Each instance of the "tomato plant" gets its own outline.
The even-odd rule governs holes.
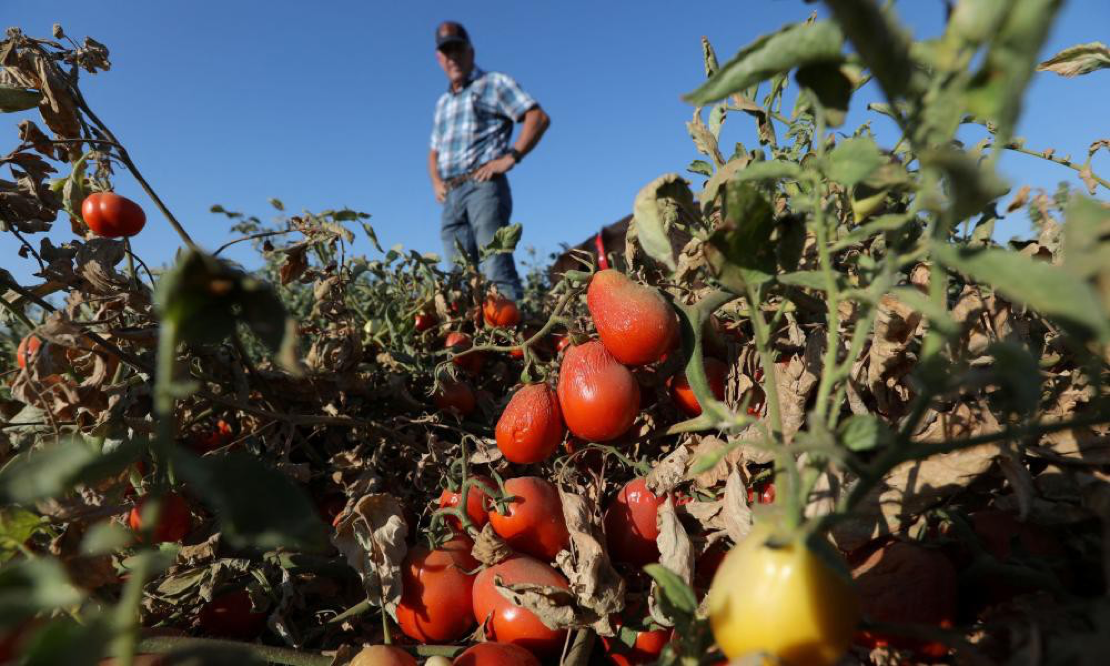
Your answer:
[[[557,490],[553,484],[540,477],[517,477],[505,481],[504,489],[509,498],[505,515],[500,513],[494,508],[489,511],[489,521],[496,533],[516,550],[552,562],[559,551],[569,547],[569,535],[562,511],[562,504]]]
[[[672,398],[678,407],[689,416],[697,416],[702,413],[702,409],[696,398],[684,373],[668,379]],[[711,357],[706,357],[704,362],[705,370],[711,391],[716,399],[722,402],[725,398],[725,384],[728,372],[726,364],[719,360]]]
[[[472,475],[470,479],[472,483],[467,495],[466,512],[468,517],[474,525],[479,531],[489,521],[490,493],[496,494],[497,486],[491,478],[481,475]],[[438,504],[439,508],[451,508],[459,506],[462,495],[461,491],[444,488],[439,497]],[[461,524],[458,519],[453,516],[448,516],[447,521],[457,533],[462,529]],[[484,491],[483,487],[490,492]]]
[[[452,360],[455,365],[472,374],[480,373],[485,363],[485,353],[477,351],[471,353],[455,356]],[[454,330],[445,337],[445,346],[457,355],[472,348],[472,339],[468,334]]]
[[[658,506],[665,501],[665,497],[658,497],[648,489],[645,478],[636,478],[622,487],[605,512],[603,522],[609,553],[614,561],[623,562],[639,567],[658,560],[660,554],[656,542],[659,531],[657,525]]]
[[[473,613],[480,623],[489,618],[487,629],[489,638],[500,643],[512,644],[526,649],[539,656],[550,656],[562,649],[566,635],[566,630],[554,630],[547,627],[531,612],[514,604],[498,592],[494,584],[496,576],[506,585],[527,583],[569,589],[569,583],[561,574],[546,563],[527,556],[514,556],[482,571],[475,580],[473,591]]]
[[[111,192],[97,192],[87,196],[81,206],[82,217],[90,229],[98,236],[109,238],[129,237],[137,235],[145,226],[146,218],[144,211],[139,205],[129,199]]]
[[[562,441],[566,430],[556,394],[545,384],[529,384],[515,392],[498,421],[495,430],[497,446],[506,459],[514,463],[527,464],[541,462],[550,456]]]
[[[397,624],[409,638],[433,644],[452,642],[464,636],[475,624],[472,603],[472,591],[475,575],[469,572],[478,568],[479,564],[470,554],[472,543],[466,538],[453,540],[432,551],[420,545],[410,549],[402,566],[403,593],[396,611]]]
[[[624,434],[631,426],[639,412],[640,400],[640,388],[633,374],[612,356],[602,343],[594,341],[568,348],[561,363],[558,387],[559,404],[568,429],[575,435],[588,441],[601,442],[612,440]]]

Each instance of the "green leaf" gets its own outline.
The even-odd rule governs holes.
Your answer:
[[[867,451],[888,446],[895,440],[894,434],[887,425],[872,415],[853,415],[841,423],[836,432],[841,445],[849,450],[857,452]]]
[[[658,177],[639,191],[634,202],[634,221],[639,243],[647,254],[673,271],[676,267],[669,232],[672,226],[679,223],[683,217],[692,218],[695,208],[692,195],[687,182],[677,174],[671,173]]]
[[[756,182],[760,181],[797,180],[802,176],[802,168],[796,163],[779,160],[770,160],[752,163],[735,174],[731,180],[735,182],[751,181]]]
[[[180,476],[191,484],[197,496],[214,510],[222,532],[229,542],[239,547],[251,545],[261,548],[291,547],[318,548],[324,543],[324,528],[311,502],[300,487],[285,475],[249,454],[234,452],[226,456],[208,456],[199,458],[179,449],[175,454],[175,465]]]
[[[71,584],[62,564],[56,559],[43,557],[38,559],[17,561],[0,569],[0,629],[9,627],[38,612],[80,604],[84,594]]]
[[[789,25],[774,34],[762,36],[744,48],[718,70],[700,87],[684,97],[686,101],[697,106],[704,106],[740,92],[752,85],[789,71],[794,68],[817,62],[840,59],[843,38],[837,25],[827,21],[817,21],[809,23]]]
[[[649,564],[643,568],[655,581],[661,593],[660,600],[663,611],[671,618],[692,618],[697,610],[697,599],[692,589],[676,574],[660,564]]]
[[[994,249],[973,250],[936,243],[933,247],[933,255],[946,267],[962,272],[981,284],[989,285],[1010,300],[1027,306],[1040,313],[1053,319],[1081,338],[1096,338],[1104,342],[1110,341],[1110,323],[1095,292],[1088,283],[1064,269],[1013,251]]]
[[[16,554],[20,552],[18,548],[21,545],[47,523],[41,516],[19,507],[5,507],[0,510],[0,563],[6,562]]]
[[[841,69],[841,63],[831,61],[815,63],[802,67],[796,72],[795,77],[800,86],[810,92],[823,108],[827,125],[834,128],[842,125],[846,117],[853,88],[852,82]]]
[[[709,163],[703,160],[694,160],[687,168],[688,171],[694,173],[711,177],[714,172],[713,166]]]
[[[20,662],[21,666],[55,666],[61,664],[68,666],[97,666],[108,652],[109,644],[113,636],[112,623],[106,615],[101,615],[91,618],[84,616],[80,624],[68,617],[55,619],[46,626],[36,632]]]
[[[833,16],[864,62],[874,75],[889,100],[895,100],[918,88],[913,62],[910,55],[911,38],[906,30],[900,25],[891,8],[882,10],[874,0],[825,0]]]
[[[825,274],[819,271],[800,271],[780,275],[776,278],[779,283],[809,289],[824,291],[828,290],[828,283]]]
[[[480,259],[484,260],[496,254],[514,252],[522,234],[522,225],[519,223],[514,223],[498,229],[490,243],[480,248]]]
[[[993,201],[1006,194],[1009,190],[1008,185],[998,177],[994,170],[982,165],[966,153],[953,150],[930,150],[922,153],[920,157],[922,164],[938,168],[946,173],[952,200],[952,216],[955,221],[961,221],[981,212]]]
[[[72,489],[79,483],[90,483],[121,473],[139,457],[141,446],[134,442],[128,442],[109,453],[102,454],[76,437],[66,439],[58,443],[21,454],[0,472],[0,498],[7,502],[26,504],[42,499],[61,496]]]
[[[942,306],[937,304],[920,291],[913,287],[898,287],[891,290],[891,294],[897,299],[917,311],[922,313],[929,323],[930,327],[945,335],[952,336],[959,332],[959,328],[947,310]]]
[[[74,163],[71,173],[65,180],[62,190],[62,200],[63,208],[69,215],[83,222],[82,205],[88,193],[85,188],[84,182],[85,178],[86,161],[93,152],[86,153]]]
[[[729,183],[726,195],[725,218],[710,238],[705,248],[705,253],[710,267],[716,277],[726,286],[738,293],[744,293],[747,284],[759,284],[770,280],[776,269],[776,258],[775,247],[771,240],[775,227],[773,207],[751,183],[734,181]]]
[[[369,223],[363,222],[362,225],[364,232],[379,253],[383,253],[384,251],[380,244],[380,243],[373,228]]]
[[[39,105],[43,98],[42,93],[38,91],[0,85],[0,112],[6,113],[19,112],[35,108]]]
[[[1034,413],[1040,402],[1041,390],[1041,375],[1038,363],[1028,349],[1021,345],[1008,341],[993,342],[986,351],[995,359],[990,369],[1000,389],[996,394],[992,395],[992,401],[1014,414],[1023,415]]]
[[[829,178],[846,186],[850,187],[865,180],[888,160],[870,137],[859,137],[846,140],[835,147],[826,157],[826,172]]]
[[[1070,47],[1061,51],[1051,58],[1038,65],[1037,71],[1051,71],[1068,78],[1088,74],[1099,69],[1110,68],[1110,48],[1100,42],[1091,42]]]
[[[103,555],[111,554],[128,546],[133,540],[133,534],[121,525],[113,522],[99,522],[90,527],[81,544],[81,553],[88,556]]]

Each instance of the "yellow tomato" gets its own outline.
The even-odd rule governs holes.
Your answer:
[[[757,525],[746,539],[729,552],[715,575],[709,591],[708,607],[713,634],[722,651],[732,660],[749,653],[760,652],[775,656],[785,664],[812,666],[830,666],[838,661],[849,645],[860,617],[859,599],[853,585],[835,572],[800,540],[793,540],[781,546],[767,545],[771,530],[767,526]]]

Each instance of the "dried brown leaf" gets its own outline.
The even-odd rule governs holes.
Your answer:
[[[660,531],[655,540],[660,552],[659,563],[681,578],[688,585],[692,585],[694,565],[694,554],[690,539],[680,521],[676,512],[672,497],[669,493],[659,508],[657,515],[657,525]],[[673,626],[673,622],[662,611],[659,601],[659,590],[657,584],[653,581],[649,599],[651,617],[664,626]]]
[[[384,606],[393,614],[402,593],[401,564],[407,552],[406,538],[408,531],[401,503],[392,495],[382,493],[362,496],[354,505],[353,509],[342,518],[331,541],[361,577],[370,603]]]
[[[661,496],[669,492],[686,479],[687,468],[691,458],[690,450],[687,446],[681,445],[659,462],[646,477],[646,485],[656,496]]]
[[[727,479],[723,501],[722,517],[729,537],[734,543],[740,543],[749,533],[753,524],[753,514],[747,500],[747,488],[742,478],[739,470],[735,470]]]
[[[595,621],[575,606],[575,594],[569,590],[559,587],[534,584],[504,584],[500,576],[494,575],[494,586],[497,592],[514,604],[532,612],[548,628],[555,630],[587,625]]]
[[[487,523],[476,538],[471,553],[476,560],[488,566],[493,566],[513,554],[513,550],[506,543],[493,529],[492,525]]]
[[[614,630],[609,622],[609,616],[618,613],[624,608],[625,582],[612,565],[603,544],[604,534],[591,505],[584,497],[558,488],[563,511],[573,550],[560,552],[555,560],[566,576],[577,599],[577,607],[590,611],[596,619],[593,627],[600,635],[611,636]]]

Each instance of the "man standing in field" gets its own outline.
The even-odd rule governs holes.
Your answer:
[[[489,243],[498,229],[509,224],[512,207],[511,191],[505,174],[520,162],[537,144],[550,123],[549,118],[534,99],[522,90],[515,80],[503,73],[485,71],[475,66],[475,52],[465,28],[458,23],[448,21],[439,25],[435,31],[437,60],[447,77],[450,87],[439,99],[436,106],[428,165],[436,200],[444,205],[441,230],[447,262],[453,261],[456,241],[476,264],[479,260],[478,248]],[[482,262],[483,272],[503,296],[518,300],[522,297],[522,286],[511,253],[498,253]],[[515,144],[510,145],[514,122],[524,123]]]

